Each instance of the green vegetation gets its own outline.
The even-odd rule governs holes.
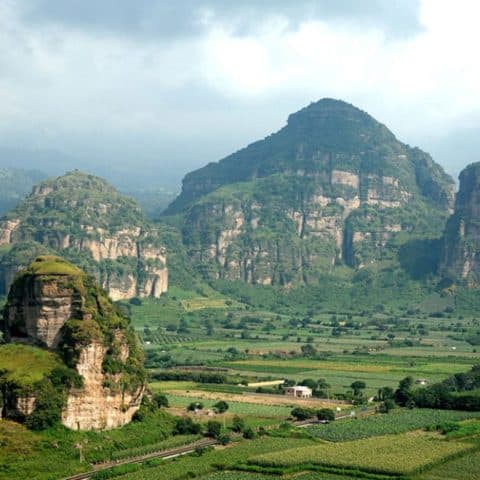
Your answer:
[[[4,382],[13,383],[23,386],[31,386],[35,383],[51,373],[54,369],[62,366],[62,362],[58,355],[52,352],[32,346],[17,344],[8,344],[4,345],[0,345],[0,376]]]
[[[197,455],[190,455],[163,462],[157,466],[144,468],[140,471],[125,475],[122,480],[177,480],[184,479],[186,475],[192,477],[196,476],[201,478],[205,475],[221,470],[228,470],[235,466],[238,462],[242,462],[256,454],[286,450],[290,448],[312,445],[312,440],[296,439],[281,439],[275,438],[263,437],[250,441],[242,441],[222,450],[208,451],[199,456]]]
[[[59,275],[78,276],[85,275],[80,269],[58,256],[50,256],[46,255],[44,256],[40,256],[35,259],[22,274],[23,275],[33,276],[40,275]]]
[[[162,258],[163,246],[158,229],[147,219],[133,199],[120,195],[114,188],[101,178],[75,170],[57,178],[47,179],[37,186],[35,191],[7,214],[3,220],[15,222],[15,231],[11,238],[12,244],[0,251],[0,264],[2,268],[0,279],[0,292],[6,295],[10,276],[20,268],[24,268],[39,255],[59,254],[89,274],[97,277],[102,284],[123,284],[128,275],[136,280],[140,291],[153,268],[165,268]],[[102,249],[106,238],[113,238],[117,237],[120,253],[112,258],[103,258],[111,255],[95,254]],[[157,250],[158,255],[143,257],[139,252]],[[50,265],[42,265],[42,271],[48,274]]]
[[[182,436],[172,436],[175,420],[168,414],[161,410],[148,415],[141,421],[136,421],[122,428],[101,432],[74,432],[60,426],[37,432],[27,430],[23,425],[5,420],[0,421],[0,478],[34,478],[40,480],[51,480],[61,478],[90,468],[89,464],[109,461],[148,453],[156,449],[167,449],[187,443],[199,437],[190,435]]]
[[[421,471],[437,463],[459,455],[472,449],[472,444],[447,442],[435,435],[423,433],[409,433],[405,434],[377,437],[335,444],[324,444],[261,455],[252,458],[249,463],[253,465],[287,469],[293,467],[308,470],[310,466],[319,466],[350,469],[382,474],[401,475],[410,474]]]
[[[400,434],[409,431],[419,429],[424,429],[437,426],[447,422],[454,422],[470,418],[473,416],[480,418],[480,413],[472,413],[446,410],[442,411],[427,409],[396,409],[387,414],[373,415],[362,418],[340,421],[327,425],[311,426],[306,429],[313,437],[334,442],[341,442],[377,436],[393,434]]]
[[[480,451],[476,451],[455,459],[454,459],[435,467],[426,473],[417,478],[420,480],[451,480],[455,479],[462,480],[477,480],[480,469]]]

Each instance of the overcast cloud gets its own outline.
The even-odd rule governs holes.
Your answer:
[[[0,0],[0,164],[7,165],[13,161],[32,164],[32,159],[38,158],[36,167],[52,173],[76,166],[125,181],[139,177],[160,184],[177,184],[186,171],[217,159],[282,127],[289,114],[322,97],[342,98],[364,109],[391,128],[401,140],[428,150],[454,175],[469,162],[479,160],[480,66],[478,59],[480,4],[474,0],[396,0],[307,0],[301,1],[155,0]],[[43,153],[35,158],[36,149]]]

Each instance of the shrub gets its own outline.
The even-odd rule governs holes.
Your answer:
[[[169,405],[168,398],[163,394],[157,393],[153,395],[152,401],[154,405],[158,408],[164,407],[168,407]]]
[[[228,410],[229,406],[228,403],[222,400],[214,404],[213,407],[217,413],[224,413]]]
[[[300,420],[306,420],[315,416],[315,410],[310,408],[296,407],[291,411],[291,414],[295,419]]]
[[[200,433],[202,429],[201,425],[195,422],[189,417],[183,417],[177,419],[175,425],[173,429],[173,434],[177,435],[184,434],[196,434]]]
[[[201,402],[192,402],[187,406],[187,410],[190,411],[201,410],[205,407],[204,406]]]
[[[319,410],[316,413],[318,420],[330,421],[334,421],[335,419],[335,412],[331,409],[327,408],[323,408]]]
[[[206,430],[205,435],[206,433],[206,436],[218,439],[220,437],[221,433],[222,426],[220,422],[212,420],[207,422]]]
[[[36,392],[35,409],[26,419],[26,426],[34,430],[42,430],[54,426],[60,421],[63,404],[63,393],[54,387],[52,383],[47,379],[45,379],[37,383]]]
[[[233,418],[232,423],[231,430],[238,433],[243,432],[245,429],[245,424],[244,420],[240,417],[236,415]]]

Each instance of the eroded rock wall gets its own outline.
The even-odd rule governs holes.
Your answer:
[[[444,260],[442,268],[442,272],[445,276],[449,276],[453,279],[462,281],[472,287],[480,286],[480,163],[474,163],[463,170],[460,175],[460,185],[456,200],[454,212],[447,224],[444,239]]]
[[[327,270],[341,262],[357,268],[380,259],[387,248],[388,242],[405,229],[411,229],[411,223],[403,224],[399,213],[408,204],[411,195],[402,186],[397,178],[389,176],[360,175],[340,170],[333,170],[326,184],[323,177],[319,180],[313,177],[307,185],[299,185],[296,191],[284,194],[277,188],[270,198],[242,197],[226,199],[217,194],[191,207],[186,214],[183,236],[191,257],[200,267],[202,272],[214,278],[223,278],[229,280],[242,280],[250,283],[286,285],[306,281],[319,270]],[[307,175],[301,171],[302,182]]]
[[[104,345],[97,343],[91,343],[81,350],[76,369],[83,380],[83,387],[79,389],[71,389],[68,393],[66,404],[62,412],[62,422],[66,427],[76,430],[103,430],[122,426],[130,422],[134,414],[140,406],[144,388],[140,386],[132,392],[121,391],[121,385],[116,385],[116,389],[103,386],[108,381],[114,386],[118,378],[111,378],[103,372],[103,364],[107,349]]]
[[[4,315],[5,329],[7,340],[15,340],[24,339],[31,343],[40,345],[49,348],[56,348],[61,340],[61,330],[66,321],[72,318],[82,318],[84,314],[82,313],[83,301],[80,295],[70,286],[68,277],[52,279],[47,276],[30,276],[23,282],[14,283],[10,292]]]

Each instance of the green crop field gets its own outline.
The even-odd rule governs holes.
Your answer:
[[[436,467],[424,474],[416,478],[416,480],[478,480],[480,469],[480,451],[475,451],[458,458],[451,460]]]
[[[379,474],[405,475],[417,472],[444,460],[472,449],[472,445],[468,443],[446,441],[435,434],[413,432],[404,434],[375,437],[335,444],[324,444],[255,456],[248,463],[252,465],[281,468],[304,467],[308,470],[308,465],[341,468],[356,469]]]
[[[335,442],[340,442],[382,435],[402,433],[412,430],[435,426],[447,422],[454,422],[474,417],[479,418],[480,412],[468,412],[441,410],[423,409],[396,409],[387,414],[383,414],[354,419],[335,422],[325,425],[318,425],[309,427],[306,429],[313,437]]]
[[[313,444],[312,440],[302,439],[283,439],[264,437],[251,441],[244,441],[237,444],[233,444],[224,449],[205,452],[202,456],[190,455],[162,462],[158,467],[146,468],[140,471],[125,475],[120,478],[123,480],[178,480],[190,477],[201,477],[220,469],[225,470],[233,467],[240,462],[245,462],[250,458],[260,453],[277,452],[286,450],[296,447],[307,447]]]
[[[228,471],[226,472],[220,472],[207,475],[201,477],[201,480],[271,480],[273,475],[258,474],[260,473],[242,472]],[[293,477],[288,477],[297,480],[351,480],[352,477],[343,476],[325,473],[322,473],[320,478],[318,473],[313,473],[309,473],[297,474]]]

